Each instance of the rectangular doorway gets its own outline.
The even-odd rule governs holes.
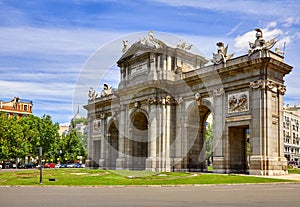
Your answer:
[[[229,164],[230,172],[233,173],[247,173],[249,168],[248,164],[249,152],[250,147],[249,144],[249,126],[240,126],[236,127],[229,127]]]

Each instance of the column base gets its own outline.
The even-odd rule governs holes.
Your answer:
[[[146,161],[146,168],[145,170],[147,171],[154,172],[158,171],[157,166],[157,158],[155,158],[149,157],[151,158],[147,158]]]
[[[213,173],[217,173],[222,174],[227,173],[225,161],[225,158],[223,157],[214,157],[213,160]]]
[[[105,169],[105,160],[103,159],[99,159],[97,165],[98,163],[98,168],[101,169]]]
[[[117,158],[116,161],[116,170],[123,170],[125,167],[125,158]]]
[[[85,162],[85,164],[87,168],[91,168],[95,166],[93,166],[93,161],[89,159],[88,158]]]
[[[249,175],[270,175],[268,176],[276,175],[281,175],[286,174],[288,173],[287,168],[287,163],[286,158],[282,157],[275,157],[257,156],[251,156],[250,159]]]

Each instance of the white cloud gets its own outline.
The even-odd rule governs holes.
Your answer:
[[[1,44],[0,52],[5,54],[10,53],[16,54],[17,53],[26,53],[26,52],[42,54],[71,55],[75,54],[88,56],[96,49],[98,45],[104,44],[112,38],[116,38],[122,35],[121,33],[111,32],[106,32],[98,30],[92,29],[73,29],[51,28],[22,27],[21,27],[2,27],[0,30],[0,46]]]
[[[298,16],[293,16],[295,17],[290,17],[282,19],[281,22],[282,22],[284,27],[289,27],[293,25],[294,24],[299,24],[300,22],[300,17]]]
[[[252,15],[266,16],[267,15],[274,17],[278,17],[287,16],[293,14],[293,12],[296,17],[299,12],[299,5],[298,1],[291,1],[288,3],[284,1],[251,1],[229,0],[216,1],[206,0],[199,1],[197,0],[191,0],[187,1],[177,0],[151,0],[157,2],[176,7],[182,7],[182,6],[198,8],[213,10],[224,12],[238,12],[247,14]]]

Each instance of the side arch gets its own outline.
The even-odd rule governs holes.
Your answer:
[[[206,156],[206,133],[207,119],[211,112],[211,103],[207,100],[202,100],[200,106],[194,102],[189,105],[187,109],[186,128],[186,136],[187,140],[186,140],[188,148],[185,160],[186,160],[186,168],[190,171],[207,171]]]

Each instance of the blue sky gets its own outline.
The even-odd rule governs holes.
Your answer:
[[[216,49],[215,42],[222,41],[229,46],[230,52],[235,52],[235,57],[246,53],[248,46],[248,41],[254,41],[255,37],[254,28],[262,28],[265,40],[274,37],[279,41],[276,46],[282,49],[285,41],[285,62],[294,67],[293,72],[286,77],[287,92],[285,98],[285,103],[292,104],[300,104],[300,98],[298,90],[300,74],[299,70],[300,60],[299,56],[300,38],[300,3],[296,0],[278,1],[274,0],[256,1],[225,1],[192,0],[188,1],[178,0],[143,0],[137,1],[121,0],[33,0],[29,1],[5,0],[0,0],[0,99],[7,101],[15,96],[34,101],[34,114],[38,116],[49,114],[55,122],[63,123],[68,122],[76,112],[79,104],[81,114],[86,116],[86,112],[81,106],[87,103],[88,86],[92,86],[99,91],[103,82],[110,80],[110,84],[117,88],[118,78],[118,70],[114,65],[121,55],[122,39],[129,39],[131,43],[146,35],[147,31],[151,30],[168,44],[168,35],[191,42],[206,58],[211,58]],[[84,88],[85,94],[75,88],[79,87]]]

